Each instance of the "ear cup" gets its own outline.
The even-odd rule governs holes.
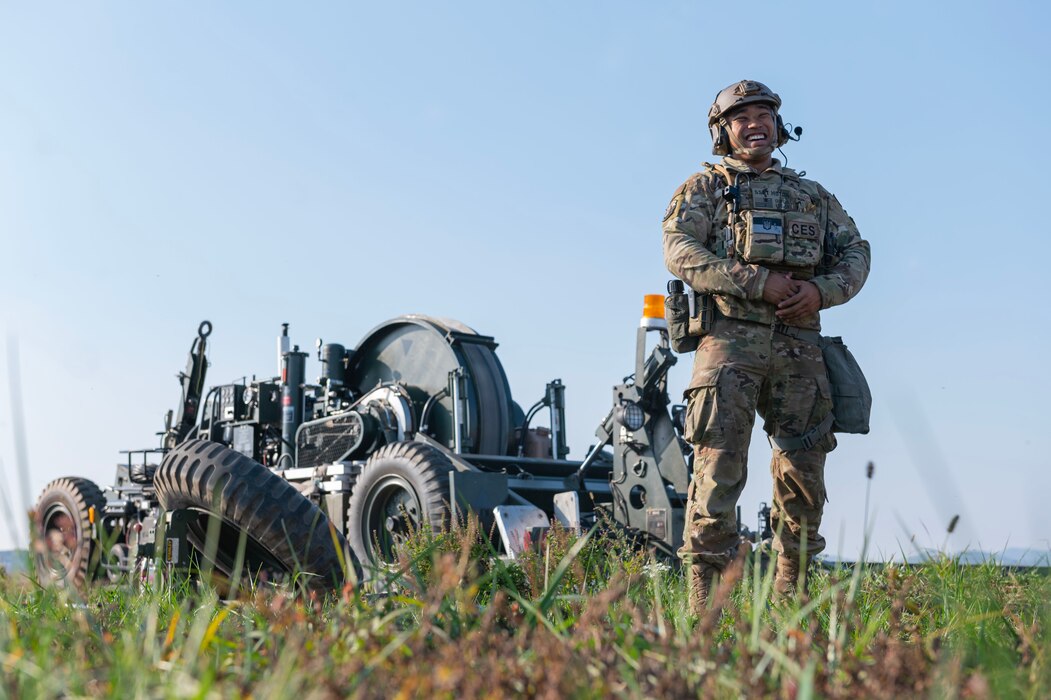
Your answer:
[[[729,136],[725,129],[720,125],[714,125],[710,128],[713,140],[713,147],[712,151],[714,155],[724,156],[730,154]]]
[[[776,120],[777,138],[777,146],[780,147],[786,144],[790,139],[790,134],[786,127],[780,114],[777,114]]]

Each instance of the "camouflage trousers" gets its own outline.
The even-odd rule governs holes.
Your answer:
[[[831,394],[820,347],[775,332],[767,325],[718,317],[710,333],[702,338],[696,354],[693,376],[688,394],[685,437],[694,447],[695,455],[692,480],[689,489],[682,557],[724,569],[736,554],[739,541],[735,508],[747,479],[747,455],[756,412],[764,419],[764,431],[776,437],[798,437],[823,421],[832,409]],[[797,559],[805,532],[807,556],[823,551],[826,542],[818,532],[825,500],[824,459],[837,443],[830,431],[808,449],[774,450],[771,465],[773,484],[772,528],[775,533],[774,549]]]

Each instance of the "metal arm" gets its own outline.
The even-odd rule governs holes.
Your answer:
[[[203,391],[207,368],[206,349],[206,340],[212,330],[212,324],[206,320],[199,325],[198,334],[190,348],[186,371],[178,375],[182,389],[182,394],[174,427],[167,428],[164,439],[164,448],[173,448],[185,439],[196,423],[200,403]]]

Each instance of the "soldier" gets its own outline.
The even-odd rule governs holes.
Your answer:
[[[677,190],[663,218],[664,255],[667,268],[697,294],[697,305],[715,303],[710,323],[691,318],[691,334],[700,336],[691,380],[687,391],[686,437],[694,447],[693,477],[689,489],[683,555],[690,568],[690,606],[695,615],[704,610],[714,576],[734,559],[740,544],[735,513],[747,476],[747,451],[757,410],[772,447],[773,506],[771,518],[777,555],[775,587],[779,595],[791,594],[801,582],[805,588],[807,560],[826,546],[818,530],[826,497],[823,471],[826,454],[834,448],[830,389],[819,341],[819,310],[845,303],[860,291],[870,268],[870,248],[836,198],[822,186],[781,165],[771,154],[790,138],[779,114],[781,99],[763,84],[745,79],[719,92],[708,114],[714,154],[724,156],[720,164],[706,164]]]

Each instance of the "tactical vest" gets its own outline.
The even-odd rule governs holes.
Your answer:
[[[725,184],[723,195],[726,205],[725,226],[721,232],[716,231],[715,254],[724,258],[735,257],[744,263],[757,264],[774,271],[791,272],[796,279],[811,279],[823,256],[824,230],[821,224],[821,201],[816,192],[808,192],[794,172],[785,168],[778,178],[763,178],[731,170],[720,164],[713,165],[705,163],[706,167],[716,173]]]

